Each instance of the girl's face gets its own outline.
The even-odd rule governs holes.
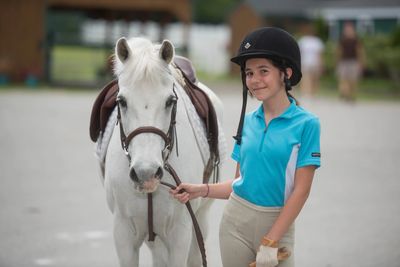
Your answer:
[[[251,58],[246,61],[245,69],[246,83],[247,86],[250,91],[250,93],[260,101],[266,101],[271,100],[278,96],[282,95],[286,97],[286,94],[283,79],[284,81],[284,75],[278,68],[274,66],[270,60],[263,58]],[[290,78],[291,73],[291,69],[287,69],[288,74]]]

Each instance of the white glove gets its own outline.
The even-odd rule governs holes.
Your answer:
[[[278,248],[277,248],[261,245],[258,252],[256,256],[256,266],[259,267],[274,267],[278,265]]]

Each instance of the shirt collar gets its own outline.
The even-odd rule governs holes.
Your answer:
[[[291,97],[289,97],[290,104],[281,115],[280,115],[276,118],[281,118],[290,119],[293,115],[297,105],[295,99]],[[255,115],[263,119],[264,117],[264,113],[263,104],[261,104],[259,108],[256,111]]]

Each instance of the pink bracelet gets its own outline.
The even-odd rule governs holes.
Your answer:
[[[209,192],[209,185],[207,182],[206,186],[207,184],[207,192],[205,196],[202,197],[205,198],[208,196]]]

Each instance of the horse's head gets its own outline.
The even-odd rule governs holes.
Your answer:
[[[129,159],[130,177],[134,183],[136,189],[142,192],[152,192],[156,190],[163,174],[164,159],[162,153],[170,137],[171,123],[177,99],[174,89],[174,79],[169,68],[174,56],[174,47],[169,41],[165,41],[160,45],[154,45],[146,39],[139,38],[126,39],[122,38],[117,41],[115,52],[115,73],[118,77],[119,91],[117,99],[120,116],[120,128],[126,134],[125,149]]]

